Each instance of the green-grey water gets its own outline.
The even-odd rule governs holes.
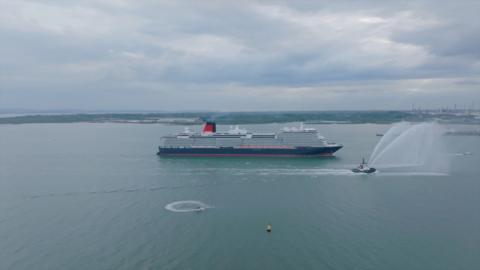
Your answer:
[[[442,137],[448,147],[443,154],[451,161],[447,173],[413,173],[406,170],[392,172],[382,171],[373,175],[353,175],[347,171],[359,162],[362,156],[368,156],[380,138],[374,135],[386,131],[390,125],[314,125],[326,138],[345,145],[334,158],[323,159],[311,158],[290,159],[282,158],[159,158],[154,154],[161,135],[182,130],[180,126],[118,124],[37,124],[0,126],[0,269],[314,269],[477,269],[480,264],[480,167],[480,137]],[[179,213],[166,210],[166,204],[185,200],[196,200],[212,206],[204,211]],[[283,126],[279,124],[246,126],[253,131],[274,131]],[[273,233],[264,232],[268,221],[273,225]],[[468,151],[473,155],[455,155]]]

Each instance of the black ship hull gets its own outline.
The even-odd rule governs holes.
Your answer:
[[[281,148],[251,148],[219,147],[159,147],[158,156],[175,156],[220,157],[234,156],[240,157],[244,156],[249,157],[312,157],[331,156],[343,146],[335,145],[337,146],[313,147],[303,147]]]

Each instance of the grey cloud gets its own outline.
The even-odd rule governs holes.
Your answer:
[[[458,81],[477,81],[480,73],[480,22],[474,13],[480,9],[478,3],[467,1],[444,5],[434,1],[410,1],[404,2],[352,1],[319,2],[305,1],[278,2],[156,1],[104,1],[22,1],[0,4],[0,35],[2,39],[0,70],[0,107],[11,107],[14,102],[20,107],[42,108],[71,106],[78,108],[95,106],[116,109],[150,109],[167,108],[190,109],[199,100],[219,100],[210,105],[223,109],[237,107],[253,109],[270,105],[267,99],[252,101],[259,92],[275,96],[272,109],[302,108],[315,110],[317,102],[303,100],[314,98],[320,99],[328,92],[331,109],[350,108],[355,100],[361,99],[365,108],[380,106],[372,98],[382,99],[396,106],[408,108],[413,99],[429,100],[413,94],[409,89],[425,89],[421,79],[449,79],[429,87],[422,95],[433,96],[431,106],[436,106],[451,99],[458,87],[465,87],[459,99],[478,99],[480,95],[473,84],[463,84]]]

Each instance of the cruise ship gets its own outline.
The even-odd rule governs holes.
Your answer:
[[[316,157],[331,156],[344,146],[339,144],[327,142],[325,138],[319,134],[317,130],[312,128],[305,128],[303,124],[299,127],[286,128],[276,133],[255,133],[249,132],[236,126],[225,132],[217,132],[216,124],[213,122],[206,122],[202,132],[193,132],[186,128],[185,131],[177,134],[162,137],[162,144],[159,148],[157,154],[161,156],[192,156],[196,157],[209,156],[217,157],[236,156],[292,157]]]

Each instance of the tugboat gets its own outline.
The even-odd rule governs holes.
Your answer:
[[[368,173],[366,174],[372,173],[376,171],[376,169],[374,168],[369,167],[365,161],[364,157],[363,159],[362,157],[362,163],[357,167],[351,170],[352,172],[357,173]]]

